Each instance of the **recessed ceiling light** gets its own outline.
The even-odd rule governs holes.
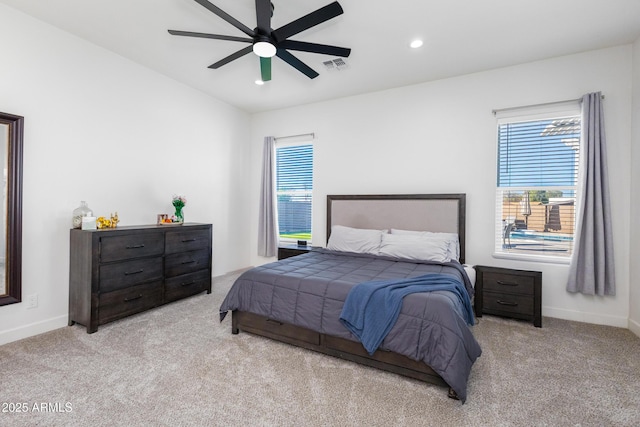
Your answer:
[[[424,41],[417,39],[410,43],[410,47],[413,48],[418,48],[422,46]]]
[[[256,80],[255,83],[257,85],[264,85],[264,81],[260,80]]]

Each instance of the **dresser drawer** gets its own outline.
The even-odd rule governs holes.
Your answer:
[[[100,278],[99,283],[99,288],[101,293],[113,291],[151,280],[157,279],[161,279],[163,275],[163,261],[162,257],[156,257],[154,258],[146,258],[101,265],[99,269]]]
[[[171,277],[193,272],[200,270],[204,270],[208,269],[211,261],[211,254],[209,248],[200,250],[180,253],[169,255],[165,257],[165,277]]]
[[[164,250],[164,234],[160,232],[154,232],[152,233],[144,233],[114,236],[103,236],[100,240],[100,258],[101,262],[109,262],[156,255],[162,255]]]
[[[169,254],[195,250],[209,247],[211,234],[210,229],[188,230],[181,228],[180,231],[171,231],[166,233],[165,249],[165,253]]]
[[[196,294],[209,289],[211,278],[210,271],[208,270],[202,270],[195,273],[186,274],[170,278],[165,281],[165,293],[164,302],[172,301]]]
[[[534,315],[534,300],[530,296],[522,295],[498,293],[487,291],[485,291],[483,297],[483,304],[485,312],[502,312],[530,316]]]
[[[156,282],[135,286],[129,288],[102,294],[99,296],[98,311],[99,324],[102,324],[152,308],[156,306],[160,305],[162,296],[162,280]]]
[[[511,293],[515,294],[532,295],[534,294],[534,278],[529,276],[523,276],[506,273],[487,273],[489,272],[483,274],[483,286],[485,291],[491,291]]]

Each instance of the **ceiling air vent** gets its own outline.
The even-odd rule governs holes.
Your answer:
[[[348,68],[348,65],[343,58],[334,58],[336,59],[325,61],[324,60],[323,64],[327,70],[328,71],[344,70],[344,69]]]

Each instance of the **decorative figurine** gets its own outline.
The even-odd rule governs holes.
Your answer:
[[[110,227],[112,228],[116,228],[117,224],[119,221],[119,219],[117,211],[116,211],[114,215],[112,212],[110,220],[111,222]]]

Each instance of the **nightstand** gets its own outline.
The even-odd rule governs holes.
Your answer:
[[[477,317],[481,317],[483,313],[532,321],[535,327],[541,327],[541,295],[542,273],[537,271],[518,270],[485,266],[475,266],[476,273],[475,296],[475,313]]]
[[[295,244],[280,244],[278,247],[278,260],[280,260],[291,257],[303,254],[308,252],[313,248],[310,246],[300,246],[294,243]]]

